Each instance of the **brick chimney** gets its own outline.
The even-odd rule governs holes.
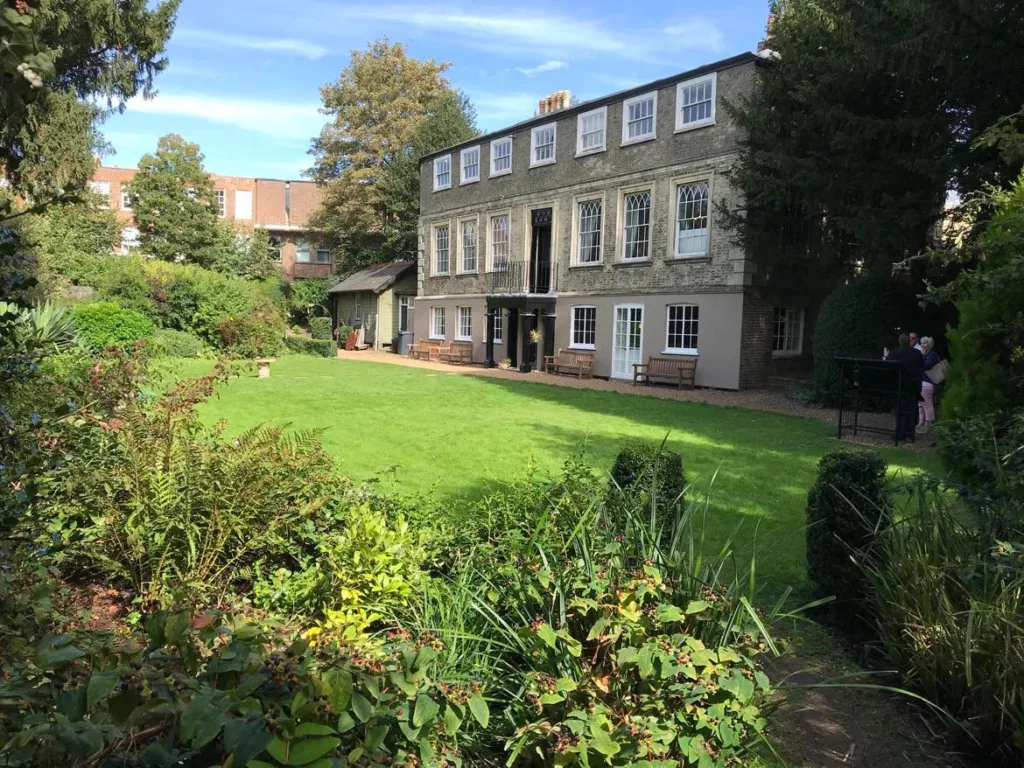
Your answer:
[[[778,53],[772,48],[773,28],[777,19],[776,14],[770,14],[767,20],[765,38],[757,45],[757,54],[763,58],[769,59],[778,58]]]
[[[538,114],[542,116],[561,110],[568,108],[571,101],[571,93],[567,90],[561,90],[552,93],[545,97],[540,99],[538,103]]]

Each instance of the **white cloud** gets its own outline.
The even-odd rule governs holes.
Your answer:
[[[701,50],[711,52],[719,52],[724,46],[724,34],[715,24],[707,20],[698,19],[666,27],[662,30],[667,36],[682,38],[682,44],[692,50]]]
[[[525,68],[517,67],[516,70],[531,79],[541,73],[564,69],[568,67],[567,62],[558,60],[550,60],[529,68]]]
[[[318,134],[325,121],[316,104],[287,103],[274,100],[237,99],[228,96],[188,93],[169,93],[161,92],[151,99],[135,98],[128,103],[128,111],[136,113],[194,118],[287,139],[308,140]]]
[[[242,49],[297,55],[313,60],[322,58],[330,53],[329,48],[303,40],[287,38],[272,38],[256,37],[206,30],[185,28],[175,31],[174,41],[189,41],[212,46],[224,46]]]

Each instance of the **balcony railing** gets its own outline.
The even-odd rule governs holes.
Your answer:
[[[553,288],[553,265],[540,267],[536,261],[510,261],[494,264],[494,269],[491,273],[491,294],[549,294]]]

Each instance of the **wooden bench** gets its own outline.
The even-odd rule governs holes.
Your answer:
[[[436,359],[440,349],[442,342],[435,340],[421,340],[411,343],[409,350],[409,357],[416,359],[427,360]]]
[[[559,349],[556,355],[544,357],[545,371],[549,373],[562,374],[568,373],[574,374],[579,378],[585,377],[589,378],[593,377],[594,354],[572,350]]]
[[[634,364],[634,385],[642,382],[649,385],[653,379],[666,380],[678,384],[680,388],[687,386],[694,389],[698,355],[679,357],[649,357],[647,364]]]
[[[442,344],[438,353],[438,359],[443,362],[447,362],[451,364],[472,364],[473,342],[467,341],[454,341],[448,344]]]

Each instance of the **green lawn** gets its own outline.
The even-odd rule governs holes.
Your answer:
[[[454,497],[483,493],[490,483],[522,473],[532,460],[544,472],[555,473],[570,453],[584,446],[588,463],[607,472],[621,443],[630,437],[658,441],[668,436],[668,447],[683,454],[687,476],[700,493],[711,493],[706,537],[717,545],[735,532],[744,552],[756,545],[758,571],[773,594],[787,584],[799,588],[804,582],[804,504],[818,458],[835,444],[832,427],[820,421],[748,410],[538,384],[445,373],[375,363],[286,356],[273,365],[272,378],[261,380],[251,374],[231,382],[205,409],[206,416],[226,420],[232,432],[266,422],[324,430],[322,441],[344,472],[361,479],[394,467],[403,489]],[[895,471],[935,466],[934,459],[887,447],[882,450]],[[174,375],[196,375],[210,368],[204,361],[176,361]]]

